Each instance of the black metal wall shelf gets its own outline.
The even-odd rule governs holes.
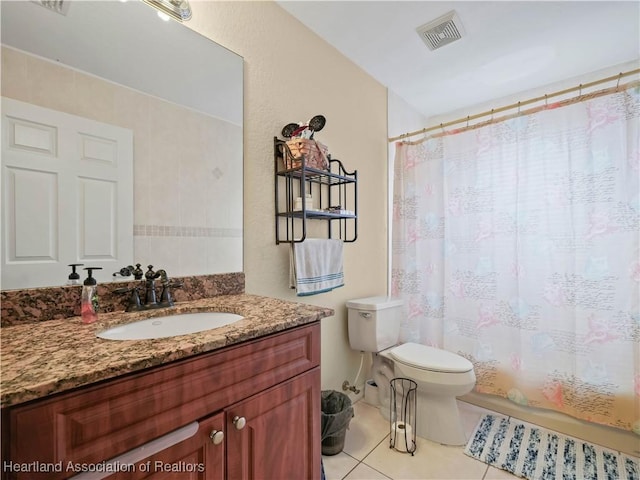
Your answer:
[[[354,242],[357,238],[357,171],[347,172],[340,160],[329,158],[329,170],[308,167],[304,160],[294,168],[286,168],[286,165],[292,165],[293,156],[285,141],[274,137],[275,222],[276,244],[285,243],[297,243],[305,240],[309,231],[308,220],[325,220],[327,224],[327,238],[340,238],[346,242]],[[296,196],[301,198],[301,208],[294,209]],[[311,194],[313,205],[308,205],[307,194]]]

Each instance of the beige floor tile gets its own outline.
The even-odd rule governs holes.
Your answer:
[[[472,434],[483,415],[488,414],[494,414],[496,413],[486,409],[475,405],[457,400],[460,416],[465,433],[468,440]]]
[[[464,454],[462,447],[445,446],[417,437],[417,450],[413,456],[390,449],[386,443],[379,445],[370,455],[365,458],[364,463],[393,479],[411,480],[409,479],[424,480],[434,479],[443,480],[447,479],[462,480],[481,480],[487,469],[487,465]]]
[[[345,443],[343,451],[356,459],[361,460],[379,444],[389,434],[389,426],[388,421],[383,418],[378,409],[364,402],[360,401],[353,404],[354,412],[354,417],[351,421],[348,429],[346,432]]]
[[[497,480],[512,479],[521,478],[514,475],[506,471],[492,467],[490,466],[484,478],[486,480]]]
[[[345,478],[345,480],[388,480],[390,478],[377,471],[365,464],[361,463],[351,472]]]
[[[505,471],[491,467],[464,454],[463,447],[445,446],[417,437],[417,450],[414,456],[397,452],[388,447],[388,421],[384,419],[377,408],[364,402],[355,402],[354,407],[354,416],[346,433],[344,451],[337,455],[329,457],[323,456],[324,467],[327,480],[391,480],[447,480],[498,480],[518,478]],[[461,417],[466,434],[470,436],[482,416],[492,411],[464,402],[458,402]]]
[[[474,430],[481,417],[486,414],[495,413],[491,411],[475,405],[458,400],[457,401],[460,415],[465,431],[468,436]]]
[[[330,456],[322,456],[322,460],[324,468],[326,480],[341,480],[358,464],[358,460],[342,452],[338,454]]]

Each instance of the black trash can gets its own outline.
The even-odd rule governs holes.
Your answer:
[[[337,391],[329,390],[321,391],[321,408],[322,412],[321,417],[321,435],[322,455],[330,456],[338,454],[343,450],[346,433],[348,427],[351,419],[354,415],[351,399],[345,394]]]

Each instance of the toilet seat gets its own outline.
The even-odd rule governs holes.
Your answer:
[[[461,356],[451,352],[415,343],[405,343],[389,350],[389,355],[395,360],[406,365],[419,369],[445,373],[465,373],[473,370],[473,364],[468,360]]]

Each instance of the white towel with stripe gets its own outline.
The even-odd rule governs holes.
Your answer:
[[[298,296],[307,296],[327,292],[344,285],[343,258],[343,241],[336,239],[321,239],[309,238],[301,242],[292,244],[290,262],[290,288],[295,288]]]

